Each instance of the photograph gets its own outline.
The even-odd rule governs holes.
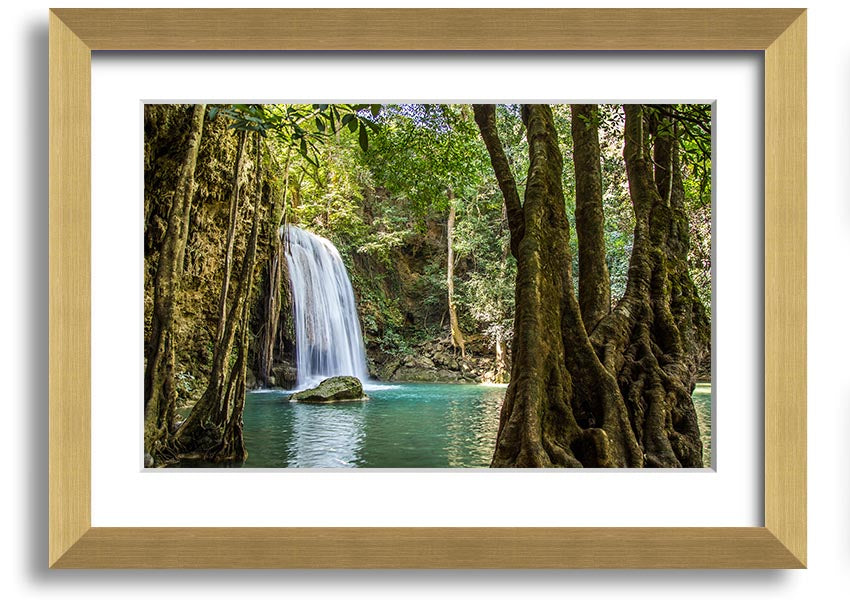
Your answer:
[[[712,217],[713,105],[708,103],[483,104],[378,102],[261,104],[148,102],[142,106],[144,328],[143,461],[144,468],[456,469],[513,468],[712,469]]]

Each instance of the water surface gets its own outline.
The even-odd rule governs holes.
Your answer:
[[[706,467],[712,467],[712,449],[711,412],[712,408],[711,401],[711,383],[698,383],[692,395],[700,429],[701,437],[703,444],[703,462]]]
[[[251,468],[273,467],[332,468],[359,467],[427,468],[488,467],[492,455],[505,386],[410,383],[390,385],[368,391],[370,401],[321,405],[288,402],[289,392],[274,390],[250,392],[247,397],[244,418],[244,437],[249,456],[244,466]],[[701,385],[695,390],[694,399],[703,436],[705,463],[710,466],[711,439],[710,422],[711,401],[710,384]]]

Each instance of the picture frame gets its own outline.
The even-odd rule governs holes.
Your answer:
[[[51,568],[801,568],[806,562],[806,11],[801,9],[51,9],[49,16],[49,525],[48,562]],[[101,50],[479,50],[758,51],[764,54],[764,527],[584,527],[552,528],[483,527],[293,528],[151,528],[91,527],[91,52]]]

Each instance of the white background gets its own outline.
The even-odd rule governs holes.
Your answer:
[[[9,174],[3,241],[8,277],[4,277],[5,331],[10,332],[3,347],[6,417],[4,430],[8,469],[3,498],[3,587],[9,597],[255,597],[432,597],[436,595],[493,598],[588,596],[601,597],[712,598],[723,596],[759,598],[841,595],[850,585],[850,472],[847,461],[846,435],[850,414],[845,349],[850,330],[841,315],[850,289],[843,274],[850,244],[850,218],[844,174],[850,161],[850,120],[844,108],[850,98],[850,42],[845,30],[850,11],[825,1],[809,3],[809,459],[809,570],[793,572],[613,572],[357,572],[145,573],[47,572],[46,567],[46,197],[47,129],[46,124],[47,4],[9,5],[4,16],[3,32],[6,99],[4,127],[10,133],[3,147],[5,172]],[[535,6],[569,6],[569,2],[539,3]],[[754,5],[794,4],[750,2]],[[705,6],[735,5],[704,2]]]
[[[763,525],[761,450],[761,386],[762,308],[760,294],[762,237],[752,233],[760,228],[762,110],[761,62],[755,54],[627,55],[596,54],[568,58],[553,54],[443,56],[406,54],[388,58],[335,54],[284,59],[270,56],[188,57],[136,55],[137,59],[113,53],[93,61],[92,314],[92,525],[99,526],[754,526]],[[140,99],[175,99],[238,100],[279,99],[292,81],[298,81],[298,98],[311,101],[382,100],[389,98],[493,100],[506,93],[523,94],[508,100],[560,101],[598,99],[647,101],[716,100],[718,184],[715,196],[717,289],[714,384],[718,405],[714,453],[718,469],[687,472],[643,469],[626,473],[607,470],[494,470],[311,472],[300,470],[140,470],[142,330],[141,153],[143,148]],[[251,508],[223,514],[208,498]],[[505,511],[505,506],[521,505],[533,497],[536,511]],[[191,511],[175,511],[157,499],[176,498]],[[504,90],[504,80],[524,81],[521,92]]]

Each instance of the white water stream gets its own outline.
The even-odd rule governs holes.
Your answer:
[[[296,347],[297,390],[311,387],[328,377],[343,375],[355,376],[365,383],[369,378],[362,335],[352,287],[342,259],[333,243],[324,238],[289,224],[286,228],[286,258],[289,271],[294,311]]]

